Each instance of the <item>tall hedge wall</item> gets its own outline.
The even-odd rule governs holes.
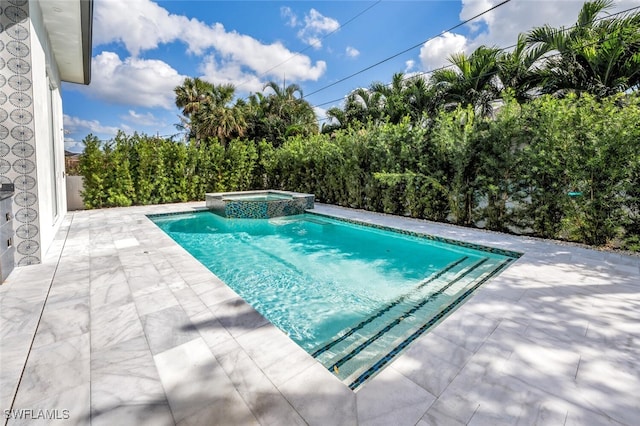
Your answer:
[[[80,168],[85,180],[84,202],[88,208],[203,200],[205,192],[272,188],[314,193],[318,201],[351,207],[549,238],[557,238],[597,245],[613,244],[640,252],[640,101],[638,95],[622,95],[599,101],[588,96],[560,98],[542,97],[523,106],[508,98],[493,118],[481,119],[470,109],[443,112],[417,126],[407,120],[397,125],[390,124],[309,137],[293,137],[277,149],[264,142],[234,140],[224,149],[214,140],[187,144],[136,134],[129,136],[122,133],[108,143],[102,144],[91,135],[86,138]]]

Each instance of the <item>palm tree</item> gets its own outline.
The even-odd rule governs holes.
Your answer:
[[[209,98],[214,86],[210,83],[196,77],[197,78],[185,78],[183,84],[174,88],[174,92],[176,96],[175,103],[177,107],[182,109],[182,117],[179,117],[181,122],[180,127],[189,131],[189,136],[199,140],[200,138],[200,133],[197,121],[194,122],[193,117],[198,114],[203,104],[209,102]]]
[[[326,134],[330,134],[337,130],[342,128],[346,128],[346,116],[345,111],[338,107],[332,107],[327,110],[326,114],[328,121],[322,124],[321,129],[321,133]]]
[[[264,97],[263,107],[265,111],[263,121],[266,127],[267,137],[275,146],[282,144],[289,136],[300,135],[308,135],[318,133],[319,128],[316,115],[312,107],[303,97],[302,89],[296,83],[282,88],[275,82],[269,82],[264,86],[264,90],[271,89],[273,92]]]
[[[598,16],[613,5],[612,0],[596,0],[584,4],[580,11],[575,26],[569,29],[546,26],[535,28],[527,35],[527,42],[547,52],[555,52],[547,58],[544,69],[545,77],[543,84],[543,92],[562,95],[570,91],[591,93],[601,97],[630,89],[637,88],[640,83],[640,15],[636,11],[621,18],[598,19]]]
[[[431,80],[441,93],[442,98],[445,103],[445,108],[460,104],[464,106],[471,105],[480,115],[489,115],[492,111],[492,102],[498,97],[499,91],[496,75],[498,71],[497,59],[499,50],[495,48],[488,48],[480,45],[469,57],[462,52],[450,56],[449,61],[456,68],[436,70],[432,75]]]
[[[230,84],[212,85],[212,90],[207,94],[206,99],[196,114],[197,120],[204,134],[217,138],[220,144],[226,147],[229,140],[238,137],[244,136],[246,129],[246,121],[244,117],[244,102],[238,101],[232,105],[231,103],[235,94],[235,87]]]
[[[403,97],[408,109],[408,113],[412,122],[416,123],[420,121],[425,115],[430,116],[434,116],[441,103],[435,86],[422,76],[415,76],[408,79],[405,83],[405,89],[403,92]]]
[[[538,89],[543,79],[543,75],[539,67],[541,58],[546,52],[544,48],[539,46],[530,48],[527,42],[527,38],[525,34],[519,34],[516,45],[513,51],[499,55],[497,63],[498,67],[498,76],[504,90],[509,88],[518,102],[525,102],[530,100]]]
[[[383,100],[381,94],[370,89],[363,88],[359,88],[349,93],[346,99],[344,108],[347,125],[359,127],[369,122],[377,123],[382,119],[383,113]]]
[[[387,116],[389,122],[396,124],[401,122],[403,118],[409,114],[409,107],[405,101],[405,75],[402,73],[395,73],[390,84],[377,83],[373,83],[370,88],[371,92],[379,94],[382,101],[383,114]]]

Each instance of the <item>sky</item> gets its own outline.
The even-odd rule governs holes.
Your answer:
[[[394,73],[425,73],[447,64],[449,55],[459,52],[469,53],[481,45],[505,48],[515,43],[518,34],[546,24],[556,27],[574,25],[583,0],[513,0],[466,24],[461,23],[499,4],[503,0],[473,0],[297,1],[139,0],[94,0],[92,71],[91,83],[87,86],[63,82],[62,89],[66,149],[73,152],[82,152],[82,141],[89,133],[108,141],[120,130],[128,134],[135,132],[163,136],[179,135],[180,110],[175,106],[174,88],[182,83],[186,77],[199,77],[214,84],[232,83],[236,88],[236,97],[243,98],[263,90],[266,83],[273,81],[281,85],[298,84],[305,98],[314,107],[321,124],[326,118],[325,111],[334,106],[340,107],[346,95],[357,88],[368,87],[374,82],[389,83]],[[640,0],[615,0],[611,13],[640,5]]]

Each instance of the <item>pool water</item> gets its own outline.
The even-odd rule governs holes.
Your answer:
[[[350,223],[316,214],[307,214],[270,219],[229,219],[207,212],[150,217],[156,224],[258,311],[352,388],[356,389],[410,343],[444,317],[476,288],[505,267],[516,257],[514,253],[495,253],[382,229]]]

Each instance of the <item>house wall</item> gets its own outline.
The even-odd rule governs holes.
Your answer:
[[[63,173],[64,163],[61,98],[59,90],[60,82],[56,65],[50,54],[48,37],[43,24],[38,2],[22,0],[1,1],[0,26],[0,182],[15,183],[13,202],[16,255],[16,264],[20,266],[40,263],[42,256],[49,247],[66,211],[65,189]],[[56,204],[59,209],[56,217],[53,212]],[[59,195],[55,196],[54,187]]]
[[[32,69],[34,101],[34,127],[36,150],[36,169],[38,173],[37,185],[38,189],[38,209],[40,224],[40,242],[43,255],[52,242],[66,212],[66,192],[64,178],[64,144],[62,106],[62,100],[60,92],[60,79],[56,62],[52,55],[49,39],[44,25],[38,2],[29,1],[32,33],[31,41],[32,51]]]

